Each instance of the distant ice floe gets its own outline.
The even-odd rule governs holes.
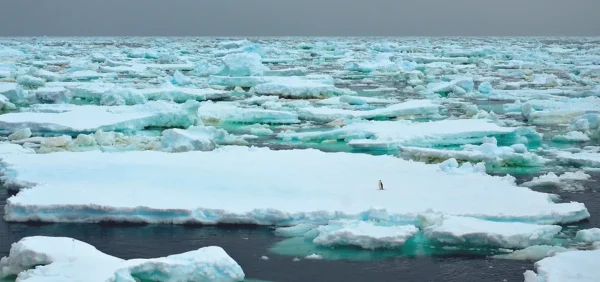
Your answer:
[[[358,111],[339,109],[335,109],[324,107],[309,107],[299,109],[299,115],[301,119],[323,122],[330,122],[339,119],[385,119],[403,117],[408,117],[412,116],[424,118],[430,118],[439,116],[441,106],[426,100],[415,100],[396,104],[384,108],[362,111]],[[344,96],[341,98],[348,97],[350,96]]]
[[[65,133],[94,132],[98,130],[110,131],[119,130],[138,130],[148,127],[187,127],[196,123],[198,103],[192,101],[180,104],[158,101],[134,106],[94,106],[88,105],[80,106],[65,104],[49,105],[41,105],[34,107],[28,112],[11,113],[0,115],[0,126],[2,130],[11,132],[23,128],[29,128],[33,131],[40,132],[61,132]]]
[[[409,157],[410,159],[428,162],[443,161],[452,158],[458,160],[476,163],[481,162],[495,166],[520,166],[518,167],[542,166],[550,160],[539,156],[526,150],[528,149],[522,144],[516,144],[512,146],[498,146],[495,137],[484,139],[484,144],[478,145],[467,144],[462,146],[462,150],[444,150],[428,148],[408,147],[400,146],[399,148],[404,156]]]
[[[354,122],[340,128],[325,131],[296,133],[284,132],[277,134],[279,138],[286,140],[312,141],[335,140],[343,140],[353,147],[360,148],[395,149],[399,145],[410,146],[414,145],[425,147],[431,146],[458,145],[483,142],[483,137],[494,136],[499,138],[509,136],[515,137],[519,136],[523,137],[539,138],[536,132],[530,128],[501,127],[487,120],[468,119],[470,120],[445,120],[430,122],[418,123],[406,121],[380,121]]]
[[[105,254],[88,244],[71,238],[63,237],[53,237],[36,236],[24,238],[12,245],[9,256],[0,259],[0,279],[15,275],[18,281],[96,281],[100,282],[110,281],[119,282],[140,281],[220,281],[224,282],[243,281],[245,276],[241,267],[220,247],[205,247],[197,250],[155,259],[135,259],[125,260]]]

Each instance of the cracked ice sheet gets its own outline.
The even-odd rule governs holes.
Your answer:
[[[9,171],[2,179],[9,184],[40,183],[31,189],[23,189],[15,196],[7,200],[5,219],[11,221],[40,220],[50,222],[96,222],[105,220],[158,223],[244,223],[268,225],[292,225],[302,223],[326,224],[329,220],[358,218],[373,208],[384,209],[379,217],[392,223],[415,218],[417,214],[429,211],[493,219],[543,223],[575,222],[590,217],[587,209],[580,203],[551,203],[551,195],[516,186],[510,179],[477,173],[441,172],[437,166],[405,161],[394,157],[344,153],[326,153],[315,150],[273,151],[267,148],[252,148],[231,146],[208,152],[192,152],[173,154],[149,151],[105,154],[100,152],[6,155],[2,157]],[[380,178],[385,183],[386,191],[377,191],[377,182]]]
[[[158,101],[134,106],[98,106],[88,105],[82,106],[57,104],[53,105],[42,105],[31,109],[45,111],[43,112],[19,112],[0,115],[0,128],[10,132],[23,128],[29,128],[33,131],[52,131],[76,133],[81,132],[94,132],[98,130],[110,131],[119,130],[139,130],[149,126],[160,127],[187,127],[196,123],[196,110],[199,103],[195,102],[180,104]]]
[[[344,140],[349,141],[349,145],[357,147],[386,148],[384,149],[395,148],[399,145],[412,146],[445,145],[455,145],[482,142],[483,137],[509,135],[525,130],[527,134],[536,134],[531,130],[525,128],[507,127],[501,127],[487,120],[464,119],[466,120],[445,120],[432,122],[416,123],[405,121],[376,121],[352,123],[344,127],[327,131],[317,132],[291,133],[285,132],[278,134],[278,138],[290,140],[310,141],[335,140]]]
[[[17,281],[47,282],[58,281],[85,281],[89,282],[124,281],[136,281],[133,277],[155,281],[212,281],[242,281],[245,275],[242,269],[222,248],[213,246],[175,255],[152,259],[137,259],[125,260],[102,253],[93,246],[75,239],[64,237],[33,236],[24,238],[12,245],[9,256],[4,258],[0,262],[0,279],[12,275],[17,275]]]
[[[534,264],[535,272],[529,270],[524,273],[525,282],[595,282],[600,281],[600,269],[597,262],[600,261],[600,250],[594,250],[592,251],[572,251],[560,253],[539,261]]]

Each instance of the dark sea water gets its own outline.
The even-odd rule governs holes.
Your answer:
[[[267,250],[284,238],[275,236],[270,228],[253,226],[204,226],[148,225],[74,224],[32,224],[10,223],[0,219],[0,256],[8,255],[10,245],[24,237],[38,235],[71,237],[94,245],[102,252],[125,259],[136,258],[150,258],[185,252],[206,246],[217,245],[222,247],[242,266],[247,278],[268,281],[446,281],[450,282],[523,281],[523,271],[533,268],[533,262],[521,261],[498,260],[481,255],[469,255],[400,257],[371,261],[339,260],[334,261],[322,260],[307,260],[293,261],[293,257],[274,254]],[[600,173],[589,173],[594,176],[594,181],[584,182],[585,191],[580,193],[562,192],[554,188],[541,188],[537,190],[559,194],[564,201],[576,201],[585,203],[592,216],[588,221],[570,225],[565,229],[600,227]],[[0,186],[0,203],[3,207],[8,196],[7,191]],[[268,260],[259,259],[264,255],[269,256]],[[3,208],[0,213],[4,215]]]

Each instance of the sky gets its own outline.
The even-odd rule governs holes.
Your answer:
[[[280,0],[51,0],[0,0],[0,36],[235,36],[596,36],[600,35],[600,0]]]

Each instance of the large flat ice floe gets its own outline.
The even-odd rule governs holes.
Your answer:
[[[493,136],[500,137],[512,135],[532,136],[536,137],[537,133],[530,128],[501,127],[491,121],[470,119],[468,120],[448,120],[420,123],[405,121],[383,121],[355,122],[343,127],[327,131],[295,133],[283,132],[277,135],[280,139],[306,141],[341,140],[348,142],[352,147],[364,147],[371,148],[396,149],[398,145],[413,146],[458,145],[483,142],[484,137]]]
[[[197,113],[198,103],[193,101],[183,104],[176,104],[167,102],[157,101],[135,106],[94,106],[88,105],[84,106],[68,105],[40,105],[27,112],[19,112],[0,115],[0,128],[11,133],[22,128],[29,128],[33,131],[40,132],[67,132],[71,133],[84,132],[94,132],[98,130],[110,131],[131,130],[138,130],[148,127],[187,127],[195,124],[197,120]]]
[[[415,219],[419,213],[432,212],[499,220],[549,224],[579,221],[590,216],[586,208],[582,203],[553,203],[551,195],[516,186],[512,179],[464,171],[441,171],[438,166],[405,161],[394,157],[344,153],[326,153],[315,150],[297,150],[275,151],[269,149],[228,146],[209,152],[190,152],[174,154],[152,151],[116,153],[87,152],[79,153],[64,152],[49,154],[11,154],[2,156],[4,165],[8,166],[3,179],[7,185],[28,187],[7,200],[5,219],[9,221],[87,222],[118,221],[161,223],[244,223],[270,225],[292,225],[302,223],[328,224],[329,220],[362,218],[373,209],[380,209],[378,217],[392,223]],[[377,181],[382,179],[386,190],[378,191]]]
[[[573,282],[593,282],[600,281],[600,269],[597,262],[600,261],[600,250],[594,250],[592,251],[572,251],[560,253],[537,262],[534,264],[535,272],[530,270],[524,272],[525,282],[560,282],[564,281]]]
[[[0,279],[16,275],[17,281],[46,282],[59,281],[66,282],[71,281],[108,282],[159,281],[243,281],[245,276],[241,267],[220,247],[207,247],[185,253],[154,259],[137,259],[125,260],[105,254],[88,244],[71,238],[63,237],[53,237],[35,236],[25,238],[12,245],[9,256],[0,259]]]

